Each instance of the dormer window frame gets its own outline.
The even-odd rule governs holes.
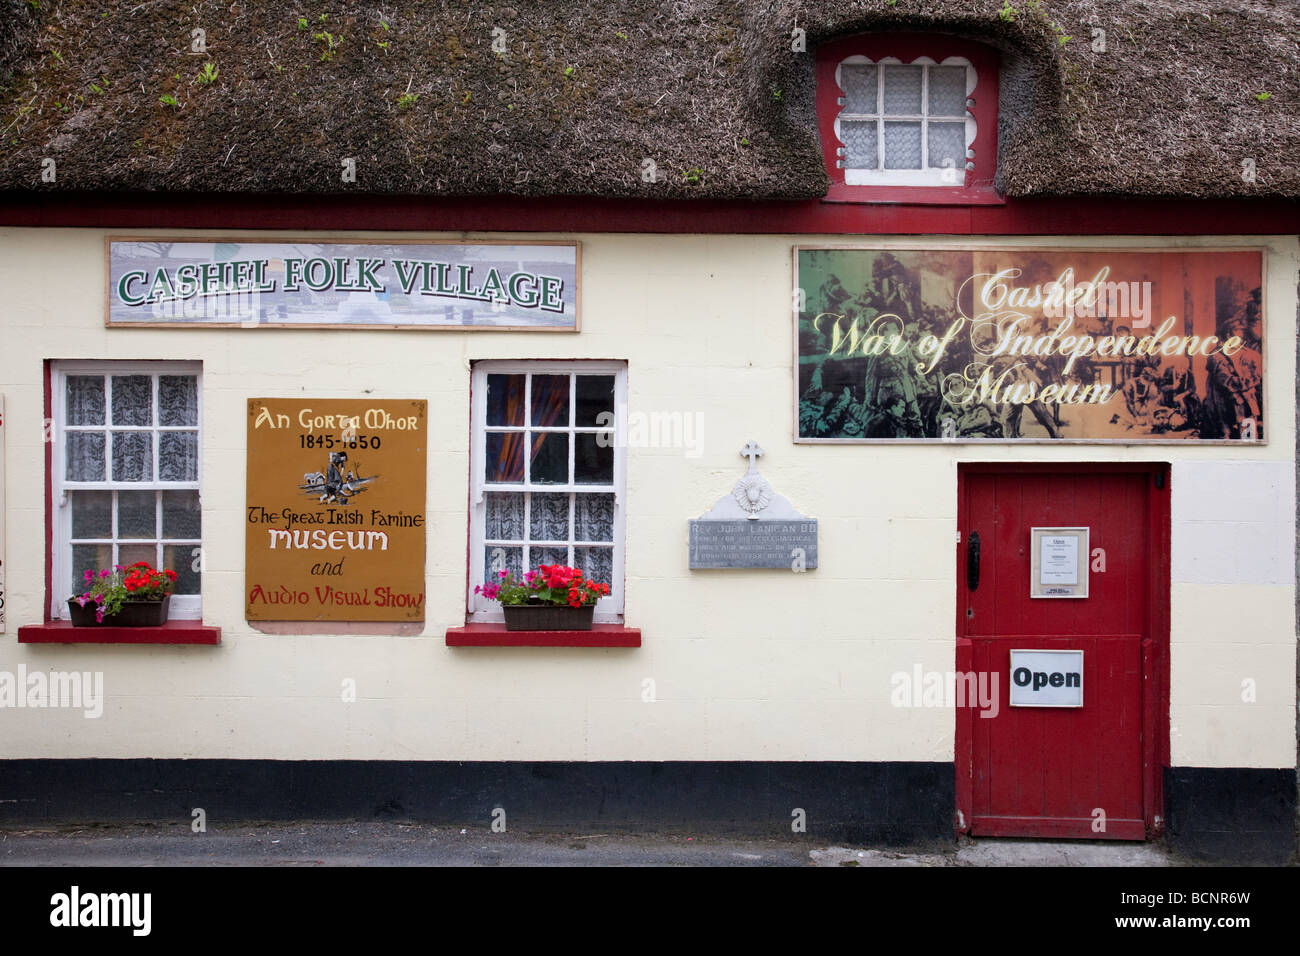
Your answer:
[[[998,55],[992,48],[953,36],[892,33],[855,36],[820,44],[816,56],[818,122],[830,185],[825,201],[971,205],[1000,204],[1005,202],[995,185],[998,144]],[[876,122],[882,148],[886,121],[922,123],[922,164],[928,160],[925,148],[929,105],[927,85],[930,70],[923,70],[921,110],[914,116],[891,112],[881,98],[874,111],[859,115],[847,112],[849,95],[842,84],[842,65],[875,65],[878,86],[884,82],[884,69],[901,66],[967,66],[967,95],[964,116],[966,148],[965,166],[951,173],[942,168],[854,170],[845,166],[848,150],[840,137],[842,121]],[[883,167],[883,152],[877,152],[878,163]],[[944,119],[955,124],[956,115]]]

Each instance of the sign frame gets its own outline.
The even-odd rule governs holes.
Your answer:
[[[1081,709],[1084,705],[1084,649],[1075,649],[1014,648],[1009,650],[1009,670],[1008,705],[1012,707]],[[1017,702],[1015,698],[1017,687],[1014,680],[1017,654],[1077,655],[1079,676],[1078,703],[1030,702]]]
[[[1036,599],[1074,599],[1087,598],[1089,594],[1090,568],[1090,527],[1031,527],[1030,568],[1030,597]],[[1061,582],[1046,582],[1042,580],[1043,571],[1041,564],[1043,543],[1046,538],[1074,538],[1075,558],[1075,583]]]
[[[291,397],[248,397],[247,443],[245,448],[244,619],[254,626],[270,622],[304,622],[361,625],[422,624],[427,620],[428,473],[428,400],[403,398]]]
[[[1260,255],[1260,313],[1264,326],[1259,349],[1265,384],[1260,404],[1260,417],[1265,424],[1264,437],[1252,439],[1196,439],[1196,446],[1268,446],[1271,433],[1268,387],[1269,283],[1269,248],[1258,244],[1198,246],[1106,246],[1089,243],[1086,239],[1076,244],[1062,245],[1058,236],[1054,245],[1019,246],[1002,243],[929,243],[913,240],[848,243],[793,244],[791,248],[791,361],[792,439],[793,444],[828,445],[915,445],[928,444],[1005,446],[1033,444],[1042,445],[1124,445],[1159,446],[1179,440],[1144,437],[1101,438],[1049,437],[983,438],[969,436],[900,438],[833,437],[823,438],[801,436],[799,419],[800,391],[799,336],[800,296],[799,257],[803,251],[909,252],[1000,252],[1101,254],[1237,253],[1254,252]]]
[[[307,237],[300,235],[268,237],[264,236],[193,235],[189,236],[163,235],[104,235],[104,324],[106,328],[193,329],[259,328],[315,330],[384,330],[474,332],[530,332],[577,333],[581,331],[582,265],[582,242],[577,240],[529,239],[525,241],[506,239],[475,239],[464,237],[457,239],[384,239],[329,236]],[[474,246],[498,245],[509,246],[565,246],[574,248],[574,313],[572,326],[512,325],[443,325],[404,323],[355,323],[267,322],[247,323],[235,322],[113,321],[112,316],[112,244],[125,242],[274,244],[339,245]]]

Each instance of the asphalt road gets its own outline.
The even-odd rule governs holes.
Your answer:
[[[966,841],[903,849],[827,846],[793,834],[788,838],[737,838],[683,834],[493,832],[485,828],[455,828],[387,822],[343,823],[302,822],[214,827],[197,834],[186,824],[77,826],[0,829],[0,866],[269,866],[292,867],[335,866],[555,866],[572,867],[627,866],[793,867],[808,866],[1158,866],[1177,865],[1159,846],[1145,844],[1015,841]]]

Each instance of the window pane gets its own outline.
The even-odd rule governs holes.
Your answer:
[[[159,478],[163,481],[190,481],[197,480],[198,463],[198,445],[197,432],[159,432]]]
[[[614,494],[576,494],[575,499],[575,540],[588,541],[613,541]]]
[[[112,566],[112,545],[102,545],[73,545],[72,552],[71,588],[69,594],[81,594],[90,588],[83,575],[87,569],[95,572]]]
[[[576,566],[582,570],[584,577],[598,582],[612,585],[613,575],[613,553],[612,548],[589,548],[575,548],[575,558]]]
[[[119,563],[126,567],[143,560],[152,566],[157,567],[158,558],[156,544],[121,544],[119,548]]]
[[[544,433],[530,432],[531,453],[530,460],[530,481],[534,483],[547,484],[568,484],[568,449],[569,435],[565,433]]]
[[[883,74],[884,112],[888,114],[921,114],[922,78],[922,66],[882,66]]]
[[[840,84],[845,94],[844,111],[854,113],[877,113],[878,103],[877,66],[864,64],[843,64],[840,68]]]
[[[165,426],[198,426],[198,407],[197,380],[195,376],[172,376],[164,375],[159,377],[159,424]]]
[[[123,491],[118,493],[118,538],[155,538],[157,521],[155,491]]]
[[[841,121],[840,126],[840,137],[845,146],[844,164],[846,168],[859,169],[875,169],[879,168],[878,151],[877,123],[873,121],[863,122],[855,122]]]
[[[930,123],[928,131],[928,166],[942,168],[946,165],[944,159],[950,160],[949,166],[954,169],[963,171],[964,179],[965,161],[965,123]]]
[[[100,432],[66,432],[67,446],[66,479],[72,481],[101,481],[105,479],[105,435]]]
[[[886,122],[884,127],[885,169],[919,169],[921,165],[921,123]]]
[[[575,425],[584,427],[609,426],[613,425],[614,397],[614,384],[615,380],[613,376],[578,376],[576,387],[577,399]]]
[[[492,545],[484,548],[484,583],[497,583],[500,579],[499,570],[504,569],[513,573],[517,580],[522,580],[523,568],[523,547],[508,547]]]
[[[152,378],[148,376],[112,376],[112,409],[113,425],[148,426],[153,424],[152,407]]]
[[[564,427],[569,425],[569,407],[570,377],[566,375],[534,375],[532,379],[532,425]]]
[[[535,494],[530,498],[529,541],[569,541],[569,494]]]
[[[514,375],[488,374],[487,379],[487,424],[501,426],[522,426],[524,422],[524,393],[526,376],[521,374]]]
[[[201,591],[201,574],[199,570],[199,555],[195,553],[198,549],[196,545],[185,544],[164,546],[163,568],[175,571],[177,576],[172,593],[187,595],[198,595]]]
[[[149,432],[113,432],[113,455],[112,476],[114,481],[153,481],[152,441],[153,435]]]
[[[524,437],[523,433],[490,433],[486,437],[485,481],[490,482],[523,482],[523,455]]]
[[[524,493],[487,493],[486,498],[486,517],[485,540],[502,540],[523,541],[524,501]]]
[[[953,67],[930,67],[928,79],[928,111],[931,115],[954,116],[964,116],[966,109],[966,68],[961,66]]]
[[[613,484],[613,472],[614,448],[603,435],[591,434],[576,434],[575,484]]]
[[[199,539],[201,535],[201,508],[199,492],[195,491],[162,491],[162,537],[169,539]]]
[[[557,564],[569,567],[569,556],[567,547],[533,547],[530,553],[530,569],[534,569],[543,564]]]
[[[75,491],[68,493],[71,507],[71,539],[107,539],[112,537],[112,492]]]
[[[102,376],[67,376],[67,425],[105,425],[104,380]]]

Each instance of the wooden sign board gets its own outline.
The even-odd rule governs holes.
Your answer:
[[[425,521],[427,449],[427,403],[417,400],[327,399],[249,399],[248,408],[245,595],[248,621],[423,621],[425,614]]]
[[[107,237],[106,242],[106,324],[111,327],[203,328],[326,328],[578,331],[580,244],[538,240],[523,243],[489,240],[464,242],[275,240]]]

